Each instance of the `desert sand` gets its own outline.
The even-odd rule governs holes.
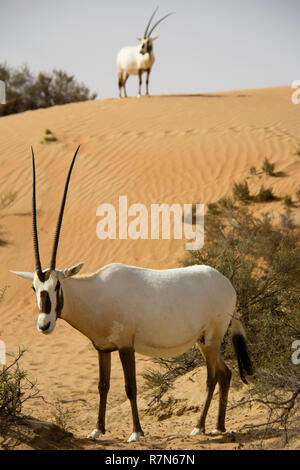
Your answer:
[[[155,203],[209,203],[231,194],[233,181],[242,182],[246,177],[251,191],[258,191],[261,184],[271,185],[278,198],[290,194],[294,199],[300,183],[300,157],[295,153],[300,147],[300,107],[291,103],[292,88],[281,87],[210,94],[162,96],[148,98],[108,99],[53,107],[0,118],[0,171],[1,194],[17,192],[15,203],[1,213],[1,224],[9,244],[1,248],[0,286],[9,286],[0,307],[0,339],[6,342],[7,352],[17,352],[20,345],[27,350],[21,363],[32,379],[36,379],[39,388],[46,401],[65,400],[62,406],[69,415],[69,428],[75,440],[69,447],[95,448],[129,449],[125,441],[131,430],[130,407],[125,395],[122,371],[117,352],[113,354],[111,388],[108,401],[107,434],[94,443],[83,439],[96,425],[98,401],[98,367],[97,354],[88,339],[62,321],[58,321],[54,333],[45,337],[36,331],[37,308],[35,297],[28,282],[10,274],[9,270],[34,271],[31,218],[31,162],[30,145],[34,146],[37,169],[37,198],[40,250],[43,268],[49,265],[55,227],[66,174],[76,147],[80,144],[81,149],[72,175],[58,252],[57,267],[61,269],[83,261],[83,273],[92,272],[108,263],[117,262],[161,269],[177,267],[185,254],[184,240],[98,240],[96,208],[103,203],[110,203],[117,207],[119,195],[127,195],[129,204],[141,203],[148,207]],[[249,431],[244,425],[262,422],[266,417],[262,408],[254,407],[248,410],[235,408],[228,411],[227,428],[229,433],[222,437],[189,437],[198,415],[192,409],[181,414],[178,410],[165,420],[146,415],[147,399],[140,394],[141,419],[145,434],[139,443],[130,444],[133,449],[223,449],[254,448],[260,444],[262,436],[259,430]],[[205,395],[205,370],[201,368],[195,375],[179,379],[172,393],[179,400],[200,407]],[[53,409],[41,399],[26,402],[24,413],[43,420],[53,421]],[[259,171],[266,156],[275,166],[279,176],[271,180],[267,175],[251,176],[249,170],[253,165]],[[138,388],[143,386],[142,371],[152,366],[151,359],[137,356]],[[245,396],[247,386],[231,387],[229,408]],[[216,393],[207,421],[208,432],[214,428],[218,398]],[[41,143],[47,128],[57,136],[57,142]],[[268,204],[267,210],[276,214],[283,209],[280,200]],[[274,435],[269,445],[281,446]],[[267,209],[261,204],[254,209],[260,212]],[[299,221],[299,207],[293,211]]]

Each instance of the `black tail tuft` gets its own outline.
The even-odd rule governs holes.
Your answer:
[[[239,333],[234,334],[232,338],[233,344],[237,358],[240,375],[242,381],[246,384],[248,383],[245,377],[244,372],[248,375],[253,375],[253,369],[250,358],[248,353],[245,339],[243,335]]]

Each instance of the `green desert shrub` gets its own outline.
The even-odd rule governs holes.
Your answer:
[[[290,195],[286,195],[283,200],[283,203],[285,207],[292,207],[293,203],[292,199]]]
[[[16,198],[17,194],[16,192],[11,192],[4,194],[0,195],[0,220],[3,215],[1,213],[2,210],[6,209],[12,205]],[[7,235],[1,224],[0,225],[0,247],[5,246],[7,246],[9,242],[8,241],[6,237]]]
[[[240,201],[245,202],[250,200],[250,193],[247,181],[242,182],[244,183],[234,183],[233,190],[233,196],[236,201]]]
[[[89,89],[83,83],[79,83],[73,75],[68,75],[65,71],[55,69],[51,72],[41,72],[37,75],[33,74],[27,65],[16,68],[10,67],[5,62],[0,65],[0,80],[4,81],[6,86],[6,104],[0,106],[0,116],[32,110],[40,108],[45,108],[56,105],[60,105],[73,102],[77,102],[96,99],[97,94],[91,94]]]
[[[262,169],[262,171],[270,176],[274,176],[275,164],[270,162],[266,157],[263,164]]]
[[[217,214],[219,210],[218,203],[208,203],[207,206],[208,212],[211,214]]]
[[[218,205],[223,209],[230,209],[234,208],[234,201],[229,197],[223,197],[218,200]]]
[[[266,188],[262,185],[257,196],[257,200],[260,202],[266,202],[270,201],[275,200],[275,196],[274,196],[272,188]]]
[[[25,350],[20,349],[17,355],[13,359],[11,363],[7,365],[3,365],[0,371],[0,414],[5,415],[16,415],[21,413],[23,403],[29,399],[37,397],[39,393],[35,383],[28,379],[27,374],[20,366],[20,360],[24,354]]]
[[[159,403],[163,396],[172,386],[175,380],[178,376],[183,375],[199,366],[200,364],[204,364],[202,357],[198,348],[195,346],[188,351],[174,358],[164,359],[154,359],[152,363],[160,365],[160,371],[149,368],[143,373],[144,383],[144,390],[151,399],[149,405],[155,404]]]
[[[43,139],[42,138],[41,143],[54,142],[58,141],[57,137],[56,137],[50,129],[46,129],[45,132]]]

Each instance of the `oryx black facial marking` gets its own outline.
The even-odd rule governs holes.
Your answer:
[[[39,280],[42,282],[44,282],[48,280],[50,276],[51,272],[51,270],[46,270],[48,271],[37,271],[37,275]]]
[[[202,335],[199,340],[200,343],[204,345],[205,343],[205,337],[206,336]]]
[[[58,281],[55,289],[56,293],[56,314],[58,318],[59,316],[60,318],[64,303],[63,294],[60,282]]]
[[[140,51],[140,53],[144,55],[144,54],[148,53],[150,54],[152,50],[153,47],[151,41],[147,40],[142,44]]]
[[[43,313],[50,314],[51,312],[51,303],[49,295],[47,291],[44,290],[40,292],[40,298],[41,312]]]

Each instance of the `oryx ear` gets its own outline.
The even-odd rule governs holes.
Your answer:
[[[157,39],[158,37],[159,39],[159,35],[152,37],[151,38],[152,42],[153,41]]]
[[[79,263],[79,264],[73,266],[69,268],[64,269],[63,272],[62,271],[64,277],[67,278],[76,275],[81,269],[83,265],[83,263]]]
[[[10,270],[10,272],[17,275],[18,276],[23,278],[27,280],[33,281],[34,275],[34,273],[28,272],[18,272]]]
[[[143,39],[144,38],[138,37],[137,36],[137,40],[142,41]]]

